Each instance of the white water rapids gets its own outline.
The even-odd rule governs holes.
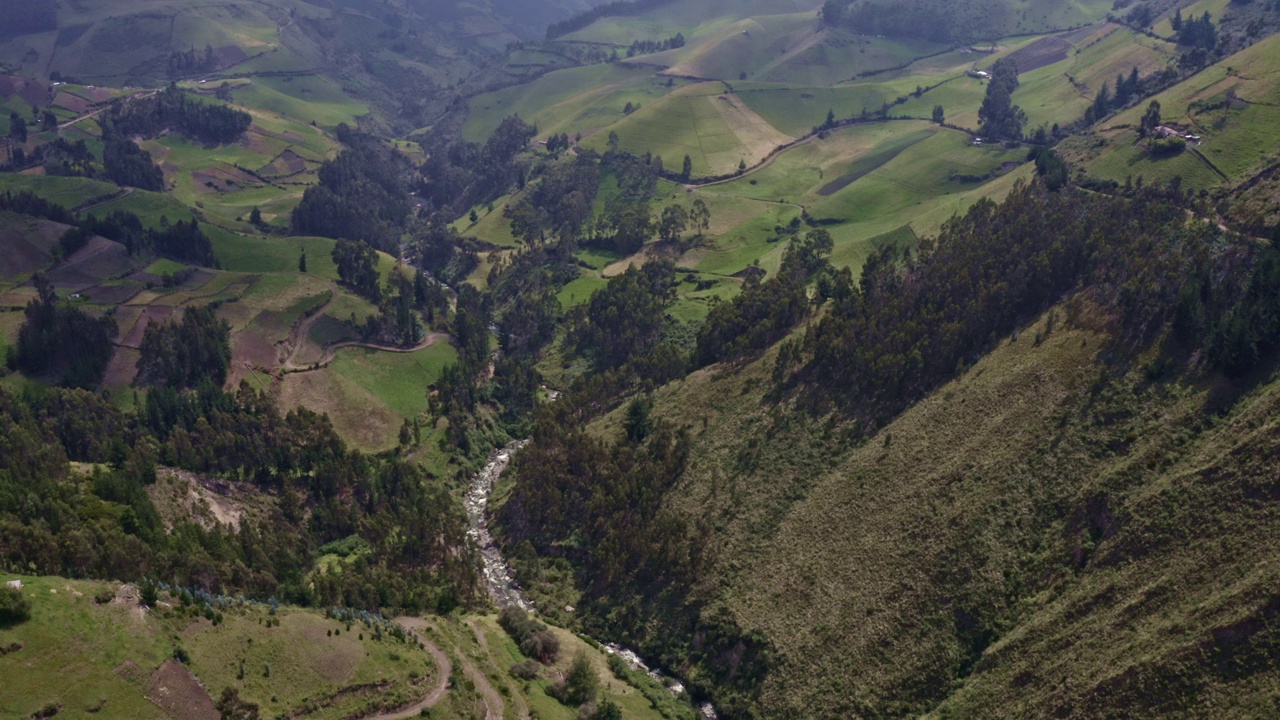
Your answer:
[[[530,440],[517,440],[493,451],[483,467],[474,477],[468,490],[465,502],[469,523],[468,535],[480,551],[487,589],[499,609],[514,605],[532,614],[537,612],[516,581],[511,569],[489,531],[487,507],[496,482],[509,465],[514,455],[528,444]],[[605,651],[619,656],[634,670],[640,670],[662,683],[667,684],[663,675],[650,667],[632,650],[610,643],[604,645]],[[716,710],[710,703],[703,703],[699,708],[700,715],[707,720],[717,720]],[[673,685],[667,685],[677,695],[684,692],[683,684],[677,680]]]

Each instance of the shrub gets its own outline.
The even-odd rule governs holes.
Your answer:
[[[576,656],[570,669],[561,683],[550,689],[554,696],[562,703],[573,706],[579,706],[593,701],[599,689],[599,681],[585,653],[579,652]]]
[[[1150,142],[1149,147],[1151,154],[1156,155],[1171,155],[1181,152],[1186,149],[1187,143],[1185,139],[1177,137],[1162,138],[1154,139]]]
[[[536,661],[530,660],[525,660],[511,666],[509,671],[512,676],[524,680],[534,680],[539,676],[540,672],[539,665]]]
[[[18,588],[6,587],[0,588],[0,626],[14,625],[30,619],[31,601]]]
[[[545,625],[533,619],[523,610],[517,607],[512,606],[503,609],[499,617],[499,624],[516,642],[523,654],[547,664],[555,662],[560,650],[559,640]]]

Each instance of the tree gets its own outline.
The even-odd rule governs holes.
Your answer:
[[[833,109],[829,109],[823,128],[828,129],[834,128],[836,123],[836,117]]]
[[[1149,104],[1142,118],[1139,133],[1144,138],[1154,132],[1156,128],[1160,126],[1162,121],[1161,116],[1161,106],[1158,100],[1152,100]]]
[[[644,441],[653,429],[650,414],[653,404],[651,398],[643,397],[637,397],[628,405],[624,422],[625,437],[632,443],[639,443]]]
[[[1097,94],[1093,106],[1095,119],[1102,119],[1108,113],[1111,103],[1111,98],[1109,86],[1105,81]]]
[[[9,135],[16,143],[26,143],[28,136],[26,119],[15,112],[11,112],[9,117],[10,121],[10,128]]]
[[[701,235],[708,231],[710,226],[711,213],[705,202],[701,198],[697,198],[693,201],[689,215],[689,219],[690,223],[698,232]]]
[[[1004,58],[993,64],[985,97],[979,111],[980,129],[982,134],[997,140],[1020,140],[1022,135],[1022,129],[1026,122],[1026,114],[1017,106],[1012,104],[1012,94],[1019,86],[1017,64],[1010,58]]]
[[[249,222],[256,226],[261,226],[263,222],[262,216],[259,208],[255,206],[251,211]]]
[[[663,211],[659,223],[659,235],[662,240],[669,242],[679,241],[681,235],[687,228],[689,224],[689,213],[682,205],[669,205]]]
[[[19,330],[15,363],[18,368],[32,375],[49,377],[59,385],[85,388],[97,385],[106,369],[112,353],[112,341],[118,329],[112,317],[92,318],[78,308],[61,306],[52,285],[43,273],[37,273],[33,279],[38,298],[31,301],[25,309],[25,321]]]
[[[305,248],[301,253],[299,258],[298,265],[299,272],[303,273],[307,273],[307,261]]]
[[[19,588],[6,587],[0,588],[0,627],[7,627],[24,622],[30,618],[32,603]]]
[[[340,282],[362,296],[376,303],[381,300],[381,290],[379,284],[379,275],[377,267],[377,252],[365,242],[339,239],[335,245],[332,254],[339,276]]]
[[[580,651],[575,657],[571,666],[559,690],[559,699],[567,705],[578,706],[582,705],[593,700],[599,691],[599,680],[585,653]]]
[[[940,125],[945,123],[945,112],[942,105],[935,105],[932,112],[932,121]]]
[[[693,163],[690,155],[686,154],[683,159],[681,175],[682,180],[687,181],[690,179],[693,167]]]
[[[738,168],[739,174],[745,171],[747,167],[746,162],[745,164],[745,159],[740,159],[740,164],[739,162]]]
[[[611,130],[608,136],[607,143],[609,150],[616,153],[620,147],[620,139],[616,131]]]
[[[1171,27],[1174,32],[1178,33],[1182,30],[1183,24],[1183,20],[1180,7],[1178,8],[1171,19]]]

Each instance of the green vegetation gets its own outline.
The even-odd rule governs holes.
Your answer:
[[[268,712],[305,711],[316,717],[333,718],[416,702],[438,680],[440,671],[428,651],[385,634],[347,632],[344,623],[316,611],[241,604],[227,597],[183,603],[180,593],[158,592],[158,603],[148,608],[140,606],[140,588],[131,585],[24,576],[21,597],[32,607],[32,622],[0,629],[3,645],[20,648],[0,656],[0,666],[13,685],[0,702],[0,713],[26,717],[51,704],[65,714],[100,713],[113,717],[155,718],[212,707],[224,688],[236,690],[241,699]],[[382,685],[378,692],[360,689],[372,684]],[[181,654],[182,664],[166,659]]]
[[[0,673],[25,683],[0,714],[173,714],[154,688],[179,688],[208,715],[357,717],[395,708],[439,718],[693,719],[692,707],[577,632],[630,645],[729,717],[1270,716],[1278,692],[1275,575],[1256,561],[1276,555],[1274,446],[1280,256],[1268,243],[1278,224],[1276,3],[1007,0],[770,0],[606,3],[562,23],[574,0],[333,7],[298,1],[57,7],[40,0],[0,31],[0,64],[0,88],[0,162],[0,329],[0,569],[112,580],[110,585],[32,578],[28,590],[0,595]],[[492,611],[465,529],[464,485],[493,449],[529,437],[490,501],[492,529],[536,612]],[[30,660],[43,637],[69,647]],[[398,627],[365,612],[405,613]]]

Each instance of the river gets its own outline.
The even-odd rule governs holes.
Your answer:
[[[496,483],[517,452],[528,444],[530,440],[517,440],[493,451],[483,467],[473,478],[467,493],[465,503],[469,524],[468,535],[481,554],[486,587],[498,608],[516,606],[530,613],[537,612],[518,584],[510,567],[490,533],[488,521],[488,504]],[[612,643],[603,645],[605,651],[619,656],[634,670],[641,670],[660,682],[665,682],[662,674],[650,668],[635,652]],[[697,706],[704,720],[717,720],[717,714],[710,702]],[[684,692],[683,685],[677,677],[675,685],[670,686],[676,695]]]

